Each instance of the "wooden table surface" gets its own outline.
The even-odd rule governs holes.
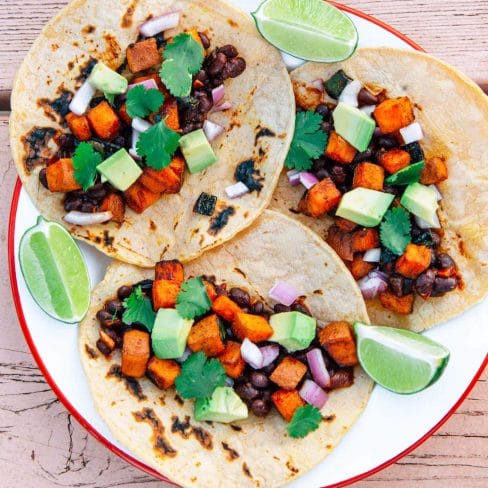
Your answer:
[[[4,264],[0,276],[0,338],[0,487],[104,487],[163,486],[110,453],[79,425],[56,398],[36,366],[20,330],[11,299],[6,252],[7,225],[10,200],[16,176],[10,157],[8,145],[8,99],[13,77],[23,57],[43,25],[67,2],[63,0],[3,0],[0,4],[0,139],[1,149],[0,192],[0,234],[2,242],[0,258]],[[385,470],[354,486],[377,488],[389,487],[402,488],[488,487],[488,375],[486,371],[473,390],[449,421],[431,438],[411,454]],[[431,53],[459,67],[486,89],[488,85],[488,0],[349,0],[348,5],[372,14],[408,35]]]

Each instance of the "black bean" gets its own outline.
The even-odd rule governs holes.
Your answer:
[[[210,76],[216,76],[222,73],[223,69],[227,62],[227,58],[224,53],[217,52],[213,58],[209,66],[207,71]]]
[[[243,307],[249,307],[250,305],[250,297],[249,293],[244,290],[240,289],[242,288],[237,288],[233,287],[229,292],[229,297],[240,306]]]
[[[350,368],[346,369],[338,369],[335,373],[331,375],[331,383],[330,388],[333,389],[338,388],[347,387],[351,386],[354,382],[354,377],[353,370]]]
[[[320,104],[316,107],[315,112],[322,116],[323,119],[327,119],[329,116],[331,112],[330,108],[325,104]]]
[[[64,204],[64,208],[67,212],[74,211],[79,211],[83,203],[81,198],[77,198],[71,199],[73,198],[67,198]]]
[[[113,315],[117,314],[122,313],[123,309],[122,304],[119,300],[111,300],[105,303],[105,310],[106,310]]]
[[[447,269],[445,268],[455,267],[455,263],[453,259],[446,253],[441,253],[437,255],[436,264],[436,266],[441,269]]]
[[[201,111],[206,113],[210,111],[210,110],[213,106],[213,101],[210,95],[203,91],[198,91],[200,92],[195,93],[195,95],[199,102],[199,108]]]
[[[47,178],[46,168],[43,168],[39,173],[39,180],[42,185],[43,186],[47,189],[48,189],[48,185]]]
[[[458,283],[456,278],[445,278],[437,277],[435,279],[433,293],[434,296],[440,296],[455,289]]]
[[[330,175],[328,171],[324,168],[316,172],[315,171],[315,175],[320,181],[326,178],[330,177]]]
[[[118,334],[114,328],[107,327],[103,327],[104,332],[112,339],[116,342],[116,347],[121,347],[123,342],[123,337]]]
[[[321,157],[313,161],[312,167],[311,170],[314,174],[315,173],[324,168],[326,164],[326,162],[325,158]]]
[[[313,316],[312,315],[309,309],[304,305],[300,303],[296,303],[291,306],[291,310],[294,311],[302,313],[309,316]]]
[[[321,130],[327,134],[329,134],[331,130],[332,126],[333,125],[329,122],[325,121],[321,123]]]
[[[425,298],[430,296],[432,292],[436,276],[434,271],[432,269],[428,269],[428,270],[418,276],[418,277],[415,281],[415,288],[418,294]]]
[[[371,161],[373,157],[374,154],[372,148],[367,148],[365,151],[357,153],[354,159],[353,163],[357,163],[367,161]]]
[[[85,204],[84,202],[80,208],[80,211],[86,213],[91,213],[95,210],[95,206],[93,203],[85,202]]]
[[[73,150],[75,147],[76,138],[71,134],[62,134],[58,139],[58,141],[59,145],[62,150]]]
[[[404,279],[402,276],[396,275],[391,275],[388,279],[389,286],[392,292],[398,297],[402,297],[403,295],[403,289]]]
[[[251,376],[251,382],[254,387],[259,389],[263,389],[267,388],[270,384],[269,380],[266,375],[260,372],[253,372]]]
[[[102,354],[106,356],[110,355],[112,351],[111,351],[109,347],[105,345],[105,343],[100,339],[99,339],[96,344],[96,345],[98,349]]]
[[[205,70],[201,69],[197,74],[195,78],[203,83],[205,83],[207,80],[208,82],[208,76]]]
[[[229,60],[225,65],[223,72],[224,78],[236,78],[244,72],[246,68],[246,61],[242,57],[238,57]]]
[[[285,305],[281,304],[277,303],[279,304],[275,304],[273,308],[275,313],[282,313],[291,311],[291,308]]]
[[[238,50],[232,45],[228,44],[223,46],[218,49],[218,52],[222,53],[229,59],[234,58],[238,56]]]
[[[400,186],[395,186],[385,185],[383,191],[387,193],[389,193],[393,195],[398,196],[402,195],[403,191],[404,191],[404,187]]]
[[[359,107],[370,105],[376,105],[378,102],[378,97],[370,93],[367,89],[363,88],[359,91],[358,97],[358,101]]]
[[[386,135],[382,135],[377,138],[375,142],[376,142],[377,147],[387,149],[392,149],[396,147],[398,147],[398,143],[395,138]]]
[[[247,401],[251,401],[259,396],[259,391],[255,388],[254,388],[250,382],[246,382],[246,383],[241,384],[236,387],[236,392],[243,400]]]
[[[439,246],[441,242],[441,237],[438,233],[434,232],[432,232],[432,236],[433,246],[435,248],[439,247]]]
[[[202,32],[198,32],[200,39],[204,48],[204,49],[208,49],[211,46],[210,41],[206,34]]]
[[[413,292],[414,280],[408,278],[404,278],[403,287],[403,294],[406,295],[407,295]]]
[[[210,84],[211,84],[212,87],[215,88],[223,84],[224,80],[223,76],[219,75],[214,77],[213,78]]]
[[[113,314],[105,310],[99,310],[96,315],[96,317],[102,325],[103,324],[111,321],[113,317]]]
[[[335,165],[330,169],[330,175],[333,181],[337,184],[344,184],[346,180],[347,176],[345,168],[341,165]]]
[[[131,294],[133,290],[134,289],[130,286],[123,286],[118,289],[117,294],[118,298],[122,301],[129,297]]]
[[[147,279],[139,282],[134,285],[134,288],[140,286],[142,291],[148,293],[148,292],[152,292],[153,284],[153,280]]]
[[[260,315],[264,314],[265,310],[265,308],[263,302],[259,301],[256,301],[252,306],[251,310],[253,314]]]
[[[270,403],[260,399],[257,399],[253,401],[251,405],[251,409],[254,414],[259,417],[263,417],[267,415],[270,411],[271,407]]]

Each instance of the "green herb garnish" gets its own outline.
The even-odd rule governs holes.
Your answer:
[[[129,297],[124,300],[123,304],[126,309],[123,314],[122,318],[123,322],[129,325],[136,323],[142,324],[151,332],[154,326],[156,315],[153,309],[150,299],[144,295],[140,286],[139,286],[134,289]]]
[[[380,239],[383,246],[384,246],[397,255],[401,255],[405,252],[406,247],[411,241],[411,234],[410,236],[411,226],[410,217],[408,212],[402,208],[398,207],[399,208],[393,208],[386,213],[383,221],[380,226]]]
[[[211,302],[206,290],[205,286],[201,277],[197,277],[189,279],[182,284],[180,293],[178,295],[176,301],[176,309],[183,318],[190,319],[200,316],[210,310],[211,306]]]
[[[115,102],[115,98],[117,95],[115,94],[104,92],[104,96],[107,101],[108,101],[111,106],[114,106]]]
[[[82,187],[84,191],[85,191],[94,185],[97,174],[97,167],[102,161],[102,155],[94,149],[90,143],[85,142],[81,142],[77,147],[72,158],[72,163],[75,171],[74,174],[75,179]]]
[[[317,429],[322,418],[319,409],[309,404],[309,405],[298,407],[295,412],[290,422],[287,426],[287,430],[290,437],[295,438],[303,438],[309,433]]]
[[[142,85],[137,85],[127,93],[126,107],[129,117],[134,118],[138,117],[143,118],[154,112],[157,112],[164,103],[164,95],[158,90],[153,88],[151,89],[147,89]]]

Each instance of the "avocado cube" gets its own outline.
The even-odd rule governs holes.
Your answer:
[[[378,191],[365,188],[358,188],[344,194],[338,208],[336,215],[354,222],[365,227],[374,227],[379,225],[384,215],[390,206],[394,199],[394,195]]]
[[[338,104],[333,113],[334,127],[336,132],[360,152],[366,151],[372,139],[376,124],[373,119],[357,108],[342,102]]]
[[[217,158],[203,130],[199,129],[185,135],[180,138],[180,148],[186,161],[190,173],[196,173],[202,171],[216,162]]]
[[[194,413],[196,421],[212,421],[224,423],[229,423],[235,421],[246,419],[248,416],[248,411],[247,407],[241,399],[231,387],[217,387],[210,398],[201,398],[196,400]]]
[[[98,62],[93,69],[87,81],[95,88],[96,88],[102,92],[114,95],[122,94],[127,91],[128,83],[127,79],[115,71],[106,66],[103,62]]]
[[[179,314],[177,310],[173,309],[160,309],[157,314],[154,326],[151,335],[152,347],[156,357],[163,359],[175,359],[181,357],[185,350],[189,333],[194,320],[183,319]]]
[[[413,183],[407,187],[402,197],[400,202],[408,211],[430,224],[434,226],[437,224],[436,214],[438,207],[437,194],[432,188],[418,183]]]
[[[129,154],[126,149],[122,148],[114,154],[97,166],[98,171],[112,186],[121,191],[127,190],[139,177],[142,173],[141,169]]]
[[[276,342],[284,347],[290,352],[306,349],[315,337],[316,329],[316,320],[300,312],[293,311],[275,314],[270,317],[270,324],[273,330],[273,334],[268,341]]]

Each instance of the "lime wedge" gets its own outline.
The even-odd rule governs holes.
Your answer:
[[[88,272],[81,252],[70,234],[60,225],[54,222],[46,221],[40,216],[36,225],[25,232],[21,239],[19,249],[19,256],[21,269],[28,288],[34,299],[45,312],[56,319],[69,323],[79,322],[86,314],[90,300],[90,282]]]
[[[349,17],[336,8],[322,0],[266,0],[253,14],[258,30],[265,39],[279,49],[296,57],[306,60],[320,62],[337,62],[349,58],[356,49],[358,41],[358,33],[354,24]]]
[[[369,376],[380,385],[396,393],[407,394],[418,392],[433,384],[441,375],[449,360],[449,351],[442,345],[422,335],[405,330],[378,326],[370,326],[360,323],[354,323],[354,329],[357,339],[357,351],[360,364]]]

